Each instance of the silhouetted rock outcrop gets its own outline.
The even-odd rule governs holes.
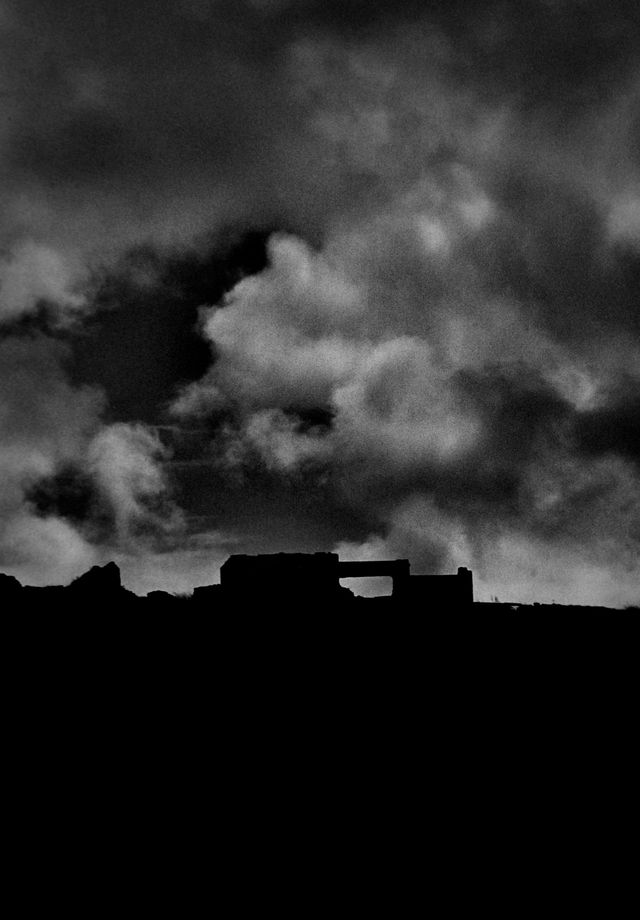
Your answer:
[[[22,591],[22,584],[14,577],[0,573],[0,599],[7,598],[17,595],[18,593]]]
[[[172,610],[179,606],[183,598],[167,592],[157,590],[147,593],[145,601],[145,605],[146,609],[163,610],[171,608]]]
[[[75,579],[69,587],[69,591],[95,594],[96,598],[98,598],[105,593],[119,592],[122,588],[120,570],[116,563],[110,562],[103,566],[94,566],[87,572]]]

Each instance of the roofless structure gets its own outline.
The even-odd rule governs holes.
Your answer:
[[[351,578],[392,577],[392,598],[406,602],[444,604],[473,604],[473,586],[471,570],[460,567],[456,575],[411,576],[409,559],[401,559],[390,561],[341,561],[336,553],[280,553],[256,555],[232,555],[221,567],[221,586],[225,594],[239,597],[258,593],[275,596],[305,595],[315,599],[332,596],[340,591],[340,579]]]

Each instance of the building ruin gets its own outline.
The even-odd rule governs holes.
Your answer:
[[[353,578],[392,577],[391,599],[411,605],[462,606],[473,603],[473,588],[472,571],[461,566],[455,575],[411,575],[409,559],[386,561],[341,561],[336,553],[280,553],[254,555],[231,555],[221,568],[220,586],[225,596],[239,598],[258,595],[282,598],[307,596],[315,601],[339,596],[348,590],[340,585],[340,579]]]

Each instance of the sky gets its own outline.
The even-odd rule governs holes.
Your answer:
[[[584,0],[395,0],[0,0],[0,569],[28,584],[64,584],[94,565],[115,559],[130,590],[187,592],[218,580],[219,567],[232,552],[335,551],[345,560],[408,558],[415,575],[473,569],[476,599],[623,606],[640,602],[640,11],[635,2]]]

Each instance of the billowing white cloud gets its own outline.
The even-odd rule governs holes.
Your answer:
[[[316,405],[327,400],[335,383],[346,379],[366,351],[366,346],[346,336],[345,329],[357,329],[363,307],[358,288],[341,269],[321,254],[313,253],[305,243],[293,237],[277,236],[270,243],[271,265],[264,273],[241,280],[226,298],[225,309],[203,310],[203,331],[215,344],[218,360],[211,377],[183,395],[177,406],[178,411],[188,411],[208,394],[213,402],[231,399],[252,406]]]
[[[40,518],[22,507],[18,509],[5,521],[0,529],[0,558],[2,571],[11,574],[24,584],[37,586],[56,584],[66,584],[102,560],[103,552],[84,538],[77,528],[58,518]]]
[[[438,461],[462,455],[474,445],[478,435],[478,425],[472,413],[459,404],[454,389],[434,360],[432,350],[425,341],[408,338],[399,338],[378,344],[362,362],[349,381],[337,387],[332,396],[331,404],[335,408],[337,437],[344,442],[346,450],[369,456],[373,462],[386,463],[397,470],[407,467],[411,468],[432,460]]]
[[[349,556],[373,546],[385,556],[408,556],[428,571],[449,570],[465,564],[475,568],[482,597],[509,595],[508,600],[553,598],[536,587],[538,571],[564,603],[597,595],[599,603],[631,603],[639,535],[631,524],[640,512],[636,474],[628,462],[597,461],[576,454],[564,421],[568,413],[586,413],[604,404],[609,387],[633,362],[611,339],[601,342],[599,353],[584,344],[579,325],[563,338],[556,336],[536,304],[517,296],[497,297],[481,273],[475,242],[491,224],[499,229],[504,220],[485,194],[471,192],[466,172],[461,182],[447,180],[449,198],[433,205],[433,194],[404,196],[416,210],[383,210],[337,229],[318,253],[291,236],[272,239],[268,269],[236,285],[222,305],[202,309],[203,327],[217,354],[208,376],[181,396],[175,409],[184,415],[230,408],[234,417],[218,440],[219,457],[230,469],[260,460],[268,471],[288,476],[311,469],[335,478],[341,495],[351,503],[366,505],[387,537],[337,547]],[[506,574],[516,563],[506,549],[527,543],[534,563],[523,575],[520,595]],[[509,431],[511,411],[531,416],[530,445]],[[424,242],[424,213],[445,230],[447,247]],[[325,427],[304,423],[304,410],[324,407],[332,420]],[[509,500],[501,496],[499,475],[518,477],[517,496]],[[541,564],[545,552],[566,560],[564,581],[558,568]],[[594,571],[618,574],[577,583],[590,564]],[[631,551],[612,556],[609,550],[627,540]],[[468,500],[464,499],[464,477],[471,479]],[[489,488],[491,496],[476,497],[476,489]],[[494,476],[489,487],[480,485],[483,476]],[[527,380],[538,381],[529,394]],[[478,393],[468,382],[478,380]]]
[[[111,424],[102,423],[103,395],[93,388],[72,386],[62,369],[67,350],[51,338],[9,337],[0,344],[0,570],[12,574],[27,584],[65,583],[99,561],[107,561],[115,552],[135,554],[157,536],[178,532],[183,520],[168,498],[169,489],[163,465],[166,453],[155,433],[143,425]],[[69,520],[55,505],[41,513],[31,494],[43,482],[54,482],[60,471],[71,469],[97,497],[101,514],[114,521],[113,533],[97,540],[90,514],[86,520]]]
[[[96,559],[96,551],[73,525],[58,519],[42,519],[26,502],[25,493],[35,482],[54,473],[58,466],[72,461],[81,454],[87,441],[98,427],[102,401],[100,394],[88,388],[74,389],[67,381],[61,367],[64,350],[58,344],[43,339],[7,340],[0,342],[0,569],[33,584],[57,582],[76,576]]]
[[[158,507],[158,501],[164,498],[167,492],[167,482],[162,463],[167,454],[155,432],[140,424],[132,425],[119,423],[102,428],[87,447],[87,469],[94,476],[98,488],[114,514],[117,538],[122,542],[126,542],[138,526],[143,526],[171,530],[180,525],[180,513],[175,508]]]

